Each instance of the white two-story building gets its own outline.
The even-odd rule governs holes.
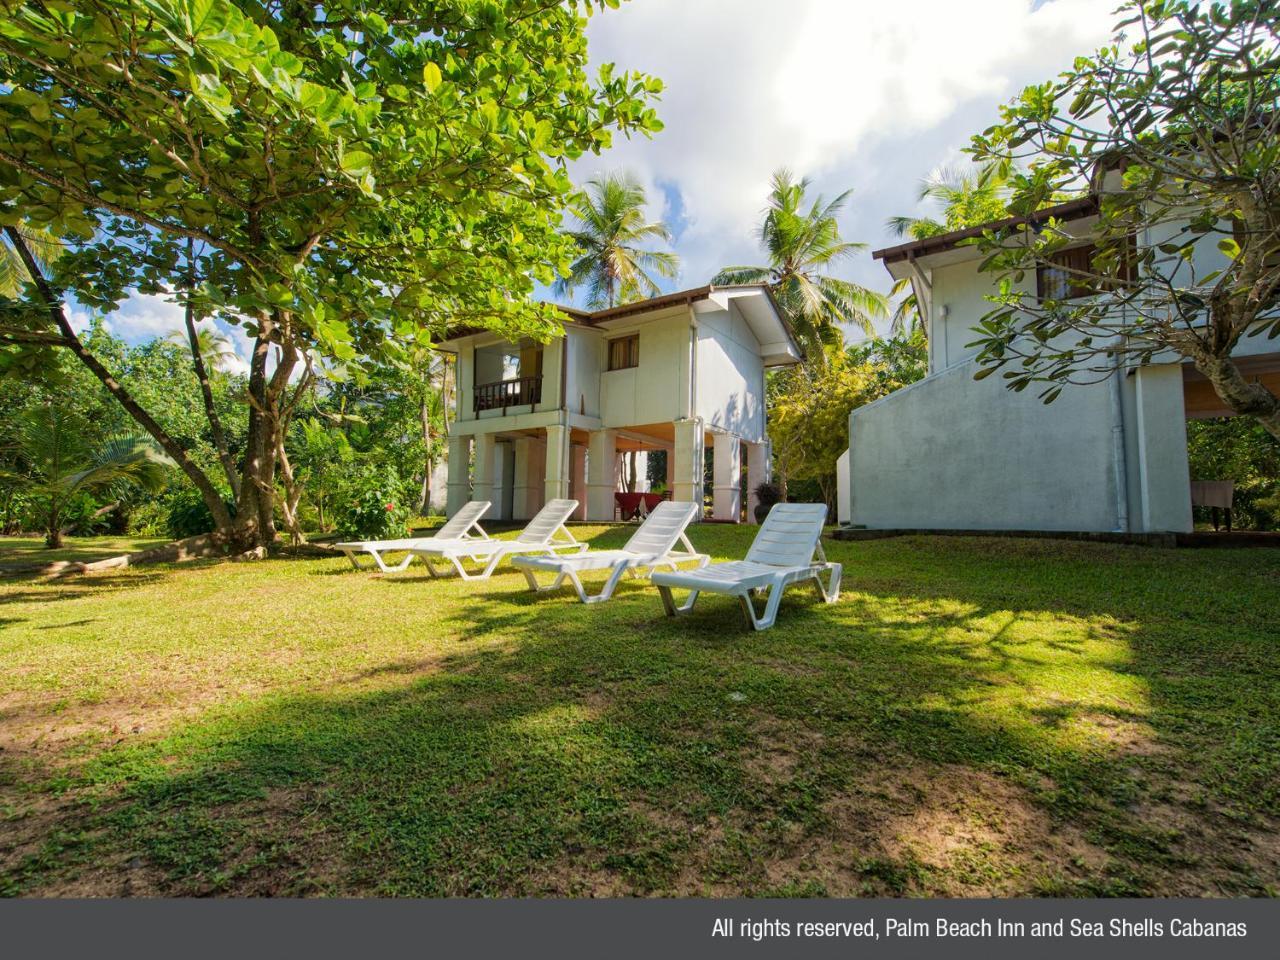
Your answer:
[[[976,381],[976,324],[992,308],[998,277],[978,270],[983,254],[964,242],[986,230],[1018,227],[1024,221],[1012,219],[875,251],[894,279],[909,278],[922,310],[929,341],[929,377],[851,413],[849,462],[842,474],[842,519],[866,528],[1061,531],[1133,533],[1184,532],[1192,528],[1186,419],[1231,416],[1209,382],[1191,366],[1172,354],[1147,365],[1124,365],[1105,382],[1066,387],[1052,404],[1042,404],[1035,391],[1009,392],[999,376]],[[1021,288],[1031,295],[1061,297],[1072,264],[1088,263],[1098,208],[1096,195],[1073,200],[1036,214],[1038,222],[1053,216],[1075,240],[1050,263],[1026,275]],[[1257,336],[1242,338],[1234,353],[1241,371],[1280,392],[1280,357],[1275,340]],[[1222,257],[1211,234],[1197,246],[1195,260],[1202,272],[1221,266]],[[1138,235],[1137,245],[1159,244],[1178,236],[1178,223]]]
[[[446,512],[451,515],[469,499],[490,499],[493,519],[528,519],[549,499],[571,497],[580,501],[578,519],[606,521],[615,517],[615,492],[621,489],[620,455],[627,451],[666,451],[667,483],[674,501],[703,502],[705,450],[713,450],[713,518],[737,523],[743,515],[741,491],[744,464],[749,490],[768,478],[770,467],[765,412],[765,369],[799,362],[801,352],[779,308],[763,286],[704,286],[592,313],[565,309],[564,336],[548,343],[504,341],[489,333],[457,335],[440,346],[457,357],[457,407],[450,429]]]

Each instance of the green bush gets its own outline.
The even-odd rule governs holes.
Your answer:
[[[413,511],[410,507],[411,495],[394,467],[365,466],[351,474],[341,488],[336,520],[338,532],[343,536],[360,539],[392,539],[405,536]]]
[[[189,486],[183,485],[172,492],[168,497],[167,518],[167,534],[176,540],[212,532],[216,526],[212,515],[199,492]]]

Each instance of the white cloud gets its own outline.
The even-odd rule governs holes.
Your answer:
[[[135,291],[122,302],[119,309],[107,315],[105,321],[108,330],[131,344],[139,344],[185,332],[184,312],[181,305],[162,295],[139,293]],[[239,326],[206,318],[198,323],[199,328],[214,328],[230,339],[230,349],[222,353],[216,364],[219,369],[230,373],[241,374],[247,373],[252,342]],[[71,307],[69,319],[76,330],[87,327],[90,314],[81,308]]]
[[[851,187],[856,190],[841,224],[846,237],[881,247],[893,241],[883,226],[887,215],[914,211],[916,182],[942,162],[953,161],[970,136],[997,119],[997,107],[1027,84],[1046,80],[1110,37],[1115,0],[1061,0],[1040,5],[1029,0],[897,0],[891,3],[854,3],[824,0],[637,0],[594,18],[589,30],[593,60],[654,73],[667,84],[658,111],[666,126],[654,139],[619,140],[606,156],[580,161],[573,173],[580,180],[599,170],[627,166],[654,190],[659,181],[678,189],[687,223],[676,244],[685,264],[680,285],[702,284],[723,264],[760,260],[753,235],[772,171],[781,165],[814,179],[816,188],[829,196]],[[889,277],[868,255],[848,263],[845,275],[886,290]]]

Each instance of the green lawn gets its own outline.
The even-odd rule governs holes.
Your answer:
[[[0,893],[39,895],[268,894],[279,895],[863,895],[1277,895],[1280,880],[1280,554],[1269,551],[1179,551],[1051,541],[912,538],[827,546],[845,566],[844,596],[832,607],[796,590],[771,632],[746,633],[732,603],[708,596],[691,618],[666,621],[655,590],[631,583],[610,603],[589,609],[564,596],[533,598],[513,573],[480,584],[355,573],[339,558],[191,564],[58,581],[0,580]],[[707,525],[692,532],[695,544],[722,558],[742,554],[754,530]],[[583,527],[598,546],[620,545],[626,530]],[[0,540],[0,557],[24,545]]]

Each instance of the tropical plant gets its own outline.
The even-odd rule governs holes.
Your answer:
[[[645,211],[647,200],[644,188],[632,174],[624,171],[591,179],[569,208],[578,224],[564,233],[578,246],[579,254],[555,287],[556,295],[569,295],[577,288],[587,287],[586,306],[602,308],[659,294],[660,288],[652,273],[667,278],[676,277],[680,260],[674,252],[648,249],[641,245],[651,241],[671,242],[672,236],[665,222],[646,220]]]
[[[889,217],[885,224],[895,236],[918,240],[990,222],[1007,216],[1006,204],[1009,192],[1007,178],[992,164],[985,169],[970,171],[954,166],[938,168],[919,182],[916,198],[917,202],[932,201],[940,210],[943,218],[899,216]]]
[[[196,327],[194,348],[199,353],[201,360],[211,376],[216,376],[227,366],[229,358],[237,356],[231,337],[214,327],[206,325]],[[185,349],[192,349],[191,339],[186,331],[175,331],[166,338],[170,343]]]
[[[147,437],[136,434],[117,434],[96,442],[90,437],[87,425],[51,402],[28,413],[20,435],[21,478],[24,492],[39,501],[47,547],[57,548],[62,545],[64,513],[78,494],[108,491],[132,484],[152,492],[162,489],[170,463]]]
[[[614,131],[647,133],[661,128],[650,103],[661,82],[605,65],[589,77],[585,13],[617,5],[617,0],[408,3],[338,0],[286,13],[261,0],[75,0],[51,13],[42,5],[3,1],[0,35],[0,225],[33,281],[27,303],[0,313],[0,345],[6,353],[65,346],[169,455],[203,496],[229,549],[260,555],[275,538],[282,437],[310,386],[313,361],[327,360],[335,374],[388,352],[403,339],[428,340],[455,325],[495,329],[505,336],[549,337],[559,329],[560,314],[529,295],[573,259],[572,241],[558,231],[570,190],[568,161],[608,147]],[[214,471],[197,461],[72,328],[63,305],[69,295],[94,310],[110,312],[135,290],[197,300],[195,317],[218,316],[240,325],[252,341],[246,388],[238,411],[246,425],[234,509],[227,510]],[[17,224],[42,223],[68,249],[53,267],[42,268]]]
[[[18,250],[6,235],[0,235],[0,297],[15,299],[20,295],[29,279],[29,274]],[[12,227],[22,239],[39,265],[46,269],[54,263],[63,250],[56,237],[47,229],[28,222],[18,222]]]
[[[781,169],[773,174],[771,193],[757,234],[770,262],[764,266],[726,266],[715,277],[713,283],[724,284],[765,283],[789,319],[809,358],[821,362],[825,347],[839,347],[843,342],[842,324],[852,325],[871,336],[873,319],[887,314],[887,300],[883,295],[855,283],[829,275],[826,271],[865,248],[866,244],[844,241],[840,234],[837,217],[853,191],[845,191],[828,203],[821,195],[806,209],[806,193],[811,185],[808,178],[797,180],[789,170]]]
[[[977,329],[979,378],[1004,370],[1006,385],[1013,391],[1040,384],[1043,402],[1055,400],[1065,383],[1105,380],[1128,368],[1171,357],[1189,362],[1212,383],[1219,398],[1237,414],[1255,417],[1272,436],[1280,438],[1280,396],[1244,374],[1232,356],[1245,337],[1280,335],[1280,27],[1273,0],[1238,0],[1232,4],[1133,0],[1124,7],[1114,42],[1091,57],[1081,57],[1055,81],[1030,87],[1002,110],[1001,121],[973,139],[970,153],[1007,174],[1023,162],[1027,169],[1011,173],[1010,211],[1023,216],[1041,208],[1056,192],[1103,181],[1091,256],[1071,268],[1068,296],[1038,298],[1018,284],[1074,240],[1055,221],[1024,226],[1011,235],[986,234],[977,244],[1001,291]]]
[[[992,166],[972,173],[957,167],[940,167],[919,182],[916,198],[917,202],[931,201],[940,208],[941,218],[901,215],[889,217],[885,224],[895,236],[919,240],[953,231],[981,225],[1007,216],[1006,204],[1008,193],[1007,178]],[[927,329],[923,323],[917,299],[910,278],[901,278],[894,283],[889,295],[894,304],[890,325],[891,336],[900,337],[919,331],[927,338]]]

